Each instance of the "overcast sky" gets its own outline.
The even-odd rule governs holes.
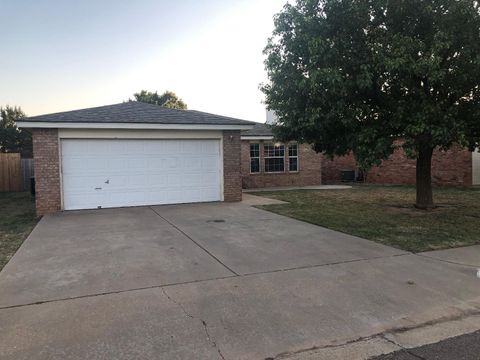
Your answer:
[[[0,0],[0,106],[18,105],[29,115],[33,115],[117,103],[126,100],[141,89],[162,92],[167,89],[175,92],[187,103],[189,108],[256,121],[265,121],[265,111],[258,85],[266,80],[262,51],[273,29],[273,15],[280,11],[286,0],[182,0],[172,1],[150,0],[133,1],[127,0],[92,0],[88,1],[68,0]]]

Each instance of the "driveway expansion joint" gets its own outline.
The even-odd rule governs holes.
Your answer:
[[[154,289],[160,289],[180,285],[184,285],[198,283],[221,280],[247,277],[300,270],[311,269],[359,262],[366,261],[370,261],[410,255],[415,255],[410,253],[404,253],[394,255],[348,260],[337,262],[321,264],[309,265],[299,267],[271,270],[260,272],[242,274],[238,274],[214,278],[163,284],[127,289],[103,292],[69,297],[46,300],[42,300],[29,303],[17,304],[4,306],[0,306],[0,311],[9,309],[57,302],[73,300],[101,296],[118,294],[130,292]]]
[[[211,345],[213,347],[216,349],[219,355],[222,360],[226,360],[215,340],[210,334],[208,329],[208,325],[206,321],[204,319],[195,317],[195,316],[187,312],[183,305],[179,302],[174,300],[170,295],[168,295],[164,288],[160,288],[165,297],[171,302],[180,308],[185,315],[186,316],[192,319],[198,320],[201,322],[204,329],[205,334],[208,341]]]
[[[159,213],[152,207],[149,207],[155,214],[166,222],[186,237],[210,256],[225,268],[232,273],[237,276],[239,276],[239,274],[225,264],[217,257],[203,246],[196,241],[176,225],[164,217]]]
[[[135,288],[112,291],[103,292],[69,297],[53,299],[49,300],[38,301],[29,303],[17,304],[4,306],[0,306],[0,310],[6,310],[10,309],[36,305],[73,300],[81,299],[100,296],[112,295],[131,292],[163,288],[172,286],[199,283],[207,281],[211,281],[222,280],[230,278],[234,278],[237,276],[231,275],[222,277],[206,279],[196,280],[174,283],[148,286],[144,287]]]
[[[405,256],[412,255],[411,253],[403,253],[401,254],[397,254],[385,256],[381,256],[366,258],[362,258],[346,260],[328,263],[320,264],[308,265],[295,267],[278,269],[274,270],[269,270],[257,272],[248,273],[237,275],[240,277],[242,277],[258,275],[274,273],[283,272],[316,268],[339,265],[359,262],[366,261],[371,261],[383,259],[389,259],[389,258]]]

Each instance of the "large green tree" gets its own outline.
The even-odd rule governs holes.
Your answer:
[[[19,107],[12,107],[8,105],[4,107],[0,107],[0,152],[20,152],[25,157],[32,157],[32,144],[31,135],[27,131],[18,129],[15,122],[25,117],[25,115]]]
[[[266,105],[278,115],[276,136],[284,140],[294,139],[312,144],[315,150],[331,156],[353,152],[360,166],[366,169],[391,155],[396,147],[402,146],[407,155],[416,159],[417,208],[433,208],[431,173],[432,152],[436,148],[447,149],[456,144],[473,149],[480,144],[480,19],[479,2],[475,0],[297,0],[295,4],[287,4],[275,18],[275,30],[265,50],[266,58],[265,62],[269,80],[262,88],[266,96]]]
[[[166,91],[160,95],[156,92],[150,92],[142,89],[139,93],[135,93],[134,96],[136,101],[153,104],[169,108],[176,109],[187,109],[187,105],[172,91]]]

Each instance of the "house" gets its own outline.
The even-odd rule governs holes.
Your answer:
[[[246,189],[281,186],[300,186],[326,184],[336,184],[342,182],[342,171],[353,171],[358,175],[358,166],[352,154],[331,159],[313,151],[309,145],[296,143],[280,144],[274,142],[271,128],[266,124],[256,124],[252,129],[243,131],[241,136],[242,150],[242,185]],[[438,186],[467,186],[480,184],[480,155],[478,151],[472,153],[464,148],[454,147],[447,151],[435,150],[432,161],[432,182]],[[373,167],[363,175],[365,183],[373,184],[394,184],[415,185],[416,164],[414,159],[408,159],[402,149],[398,147],[388,159],[383,161],[380,166]]]
[[[446,151],[435,148],[432,159],[432,183],[437,186],[468,186],[480,184],[480,153],[476,152],[471,152],[464,148],[455,146]],[[385,184],[414,185],[416,182],[416,161],[407,157],[402,149],[399,146],[388,159],[383,161],[379,166],[375,166],[368,170],[363,176],[366,183],[375,184]],[[336,157],[333,159],[323,158],[322,173],[322,182],[325,184],[333,184],[341,182],[341,170],[354,170],[358,172],[358,167],[352,154],[341,157]]]
[[[36,184],[36,209],[38,215],[64,210],[85,209],[144,205],[218,201],[240,201],[242,196],[240,165],[240,131],[252,129],[254,123],[248,121],[191,110],[177,110],[133,101],[118,104],[31,117],[18,122],[19,127],[28,129],[32,133]]]
[[[241,135],[241,163],[242,185],[244,189],[286,186],[299,186],[320,185],[322,182],[322,155],[317,153],[307,144],[300,144],[295,142],[283,143],[278,143],[274,141],[271,128],[266,124],[257,123],[253,128],[243,131]]]

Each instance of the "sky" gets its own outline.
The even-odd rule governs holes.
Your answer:
[[[273,16],[281,10],[286,0],[179,0],[175,1],[147,0],[134,1],[128,0],[0,0],[0,106],[19,106],[29,116],[117,103],[127,100],[142,89],[161,92],[168,90],[174,91],[192,109],[261,122],[265,121],[265,108],[259,84],[267,81],[263,63],[264,57],[262,52],[273,29]]]

